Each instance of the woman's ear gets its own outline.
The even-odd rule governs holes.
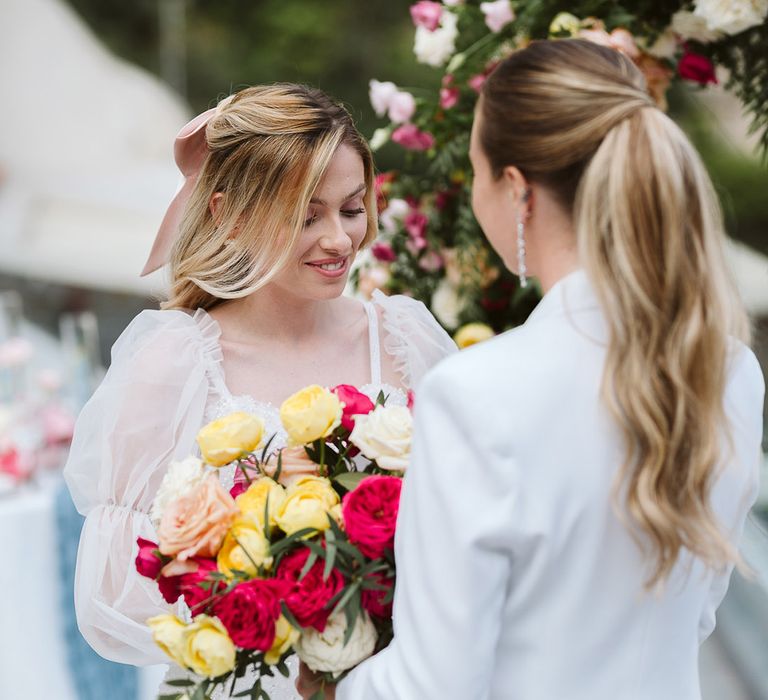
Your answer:
[[[529,182],[518,168],[514,166],[506,166],[503,171],[503,178],[508,185],[515,203],[524,213],[525,219],[531,215],[533,204],[533,191]]]
[[[215,192],[211,197],[209,201],[209,210],[215,223],[219,226],[219,220],[221,211],[221,207],[223,206],[224,195],[220,192]]]

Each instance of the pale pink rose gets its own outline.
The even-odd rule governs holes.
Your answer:
[[[383,230],[389,233],[395,233],[400,223],[410,211],[410,205],[403,199],[394,198],[389,201],[388,207],[381,213],[380,219],[380,223]]]
[[[613,48],[633,59],[639,58],[640,51],[632,34],[626,29],[619,28],[612,31],[610,35],[610,43]]]
[[[443,261],[440,255],[434,251],[428,251],[418,262],[420,268],[428,272],[436,272],[443,268]]]
[[[395,123],[402,123],[410,120],[416,110],[416,103],[414,97],[410,93],[403,91],[398,91],[389,99],[388,110],[388,115],[390,120]]]
[[[510,0],[497,0],[493,2],[484,2],[480,4],[480,8],[484,15],[486,24],[492,32],[497,33],[501,31],[504,27],[515,19],[515,15],[511,5]]]
[[[409,150],[420,151],[428,150],[435,145],[435,140],[433,135],[427,132],[422,131],[416,126],[412,124],[404,124],[396,129],[392,134],[391,140],[404,148]]]
[[[281,450],[281,471],[278,482],[286,488],[302,477],[309,476],[317,476],[319,465],[309,458],[303,446],[288,447]],[[264,465],[264,470],[267,476],[273,477],[277,469],[277,453],[272,453]]]
[[[415,26],[420,26],[425,27],[428,31],[433,31],[438,28],[443,11],[443,7],[441,3],[428,0],[422,0],[410,7],[410,13]]]
[[[393,82],[382,82],[372,79],[369,83],[369,97],[374,110],[379,117],[383,116],[387,113],[392,97],[399,91]]]
[[[418,257],[419,253],[426,248],[428,244],[425,238],[419,237],[409,239],[405,244],[406,249],[415,257]]]
[[[164,555],[175,556],[182,561],[195,556],[212,557],[217,554],[223,539],[239,511],[234,500],[224,489],[215,474],[209,474],[193,491],[169,503],[164,510],[158,529],[159,549]]]
[[[579,31],[578,38],[584,39],[593,43],[610,48],[613,48],[610,34],[603,29],[597,28],[599,29],[583,29]]]

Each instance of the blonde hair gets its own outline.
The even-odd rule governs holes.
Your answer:
[[[747,341],[750,326],[727,271],[722,250],[723,224],[714,189],[697,153],[680,129],[649,99],[642,74],[619,52],[579,40],[536,42],[509,57],[488,80],[483,90],[481,143],[497,178],[506,165],[516,165],[527,178],[550,189],[573,218],[581,260],[606,312],[610,335],[603,381],[603,395],[625,438],[626,458],[616,484],[615,498],[623,498],[626,508],[618,511],[639,526],[654,563],[647,586],[664,583],[685,548],[715,569],[739,558],[720,528],[710,506],[710,492],[719,466],[726,417],[723,404],[731,335]]]
[[[205,131],[208,153],[187,206],[171,255],[171,292],[163,308],[209,309],[224,299],[243,298],[269,283],[287,262],[302,231],[309,202],[339,145],[349,144],[362,158],[367,189],[364,200],[368,220],[363,246],[376,237],[377,223],[373,161],[368,145],[356,129],[348,112],[319,90],[300,85],[278,84],[247,88],[220,102]],[[212,196],[220,191],[224,196],[214,219],[209,208]]]

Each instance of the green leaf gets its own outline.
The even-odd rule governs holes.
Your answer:
[[[177,679],[173,680],[169,680],[164,684],[174,687],[190,687],[195,685],[195,681],[191,679]]]
[[[363,472],[347,472],[341,474],[334,478],[333,482],[337,483],[347,490],[352,491],[366,478],[371,475]]]
[[[287,606],[285,601],[281,601],[281,607],[282,613],[289,622],[294,628],[298,630],[302,630],[303,628],[298,622]]]
[[[323,571],[323,581],[327,581],[331,574],[336,558],[337,551],[338,551],[334,541],[330,539],[333,534],[329,531],[326,535],[326,544],[327,542],[326,551],[327,553],[325,561],[325,565]]]
[[[298,580],[301,581],[307,575],[314,565],[317,560],[319,555],[315,551],[311,551],[300,573]]]
[[[335,614],[339,611],[343,609],[352,597],[359,592],[360,586],[360,582],[356,582],[351,584],[341,597],[331,613],[331,616]]]
[[[261,459],[261,463],[265,463],[268,451],[272,443],[276,437],[276,434],[273,434],[269,439],[264,447],[262,451]]]

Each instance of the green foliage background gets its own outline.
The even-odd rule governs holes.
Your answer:
[[[372,78],[392,81],[418,95],[439,90],[439,71],[417,63],[412,52],[414,32],[408,10],[413,0],[253,0],[188,0],[186,42],[187,99],[193,111],[201,111],[238,86],[285,80],[312,83],[345,102],[367,136],[380,124],[368,102],[368,81]],[[731,234],[768,254],[768,168],[755,157],[751,159],[729,148],[713,119],[686,99],[685,90],[676,89],[670,96],[671,111],[683,124],[703,154],[722,196]],[[157,74],[160,70],[159,7],[164,0],[68,0],[75,9],[115,53]],[[639,14],[663,19],[671,15],[679,3],[656,0],[639,0],[633,9]],[[387,146],[376,156],[380,170],[403,167],[403,150]],[[538,0],[554,14],[570,6],[562,0]],[[602,14],[615,4],[612,0],[593,0],[595,14]],[[768,28],[763,31],[768,47]],[[760,93],[750,97],[759,101]]]

